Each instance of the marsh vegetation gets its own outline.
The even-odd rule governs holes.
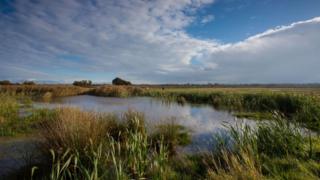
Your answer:
[[[320,175],[320,140],[319,136],[320,122],[320,106],[316,91],[294,91],[290,90],[272,91],[268,89],[253,89],[249,90],[239,89],[201,89],[157,88],[130,86],[109,86],[94,88],[86,88],[70,86],[1,86],[0,117],[0,136],[18,137],[27,134],[32,134],[38,138],[36,144],[37,152],[41,158],[7,174],[4,178],[19,179],[23,178],[38,179],[205,179],[318,179]],[[208,151],[195,153],[180,153],[180,148],[192,142],[192,133],[182,126],[174,123],[166,123],[158,124],[150,130],[147,126],[145,114],[133,111],[123,112],[120,116],[110,113],[87,111],[81,109],[66,107],[51,109],[35,109],[30,106],[33,97],[42,97],[48,93],[52,93],[52,97],[86,94],[105,96],[127,97],[132,96],[147,96],[164,99],[182,104],[188,103],[207,104],[215,108],[229,111],[247,117],[257,116],[262,121],[256,121],[256,126],[250,126],[239,122],[235,125],[226,125],[227,134],[216,133],[212,135],[215,142],[213,148]],[[21,117],[21,110],[26,111]]]

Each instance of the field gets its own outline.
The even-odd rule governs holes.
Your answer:
[[[25,166],[9,174],[4,178],[17,179],[29,178],[34,179],[320,179],[320,103],[319,99],[320,88],[302,88],[274,87],[270,88],[256,87],[219,87],[215,88],[203,87],[105,86],[85,88],[67,85],[44,85],[22,86],[0,86],[0,137],[19,137],[27,135],[38,137],[37,150],[40,160],[28,162]],[[41,99],[47,101],[54,97],[75,95],[88,94],[98,96],[124,97],[137,96],[147,96],[180,103],[208,104],[217,109],[229,110],[239,116],[251,117],[260,120],[255,128],[243,125],[228,127],[230,139],[226,140],[219,134],[212,134],[218,143],[210,152],[191,154],[178,153],[179,148],[189,144],[191,135],[184,127],[176,124],[161,124],[156,126],[152,132],[147,132],[144,115],[138,112],[127,111],[120,117],[111,114],[83,111],[75,108],[37,109],[32,108],[33,100]],[[29,111],[24,116],[20,115],[21,110]]]

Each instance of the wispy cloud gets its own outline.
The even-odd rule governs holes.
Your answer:
[[[102,80],[104,75],[109,82],[113,76],[123,76],[128,79],[137,82],[150,82],[154,83],[173,82],[264,82],[319,81],[320,77],[316,75],[315,69],[319,69],[320,45],[320,23],[318,18],[270,30],[234,44],[221,44],[213,40],[203,40],[192,37],[185,32],[185,28],[197,19],[195,12],[199,9],[214,2],[210,0],[156,0],[152,1],[136,0],[103,0],[81,1],[71,0],[39,1],[17,0],[13,5],[14,12],[0,14],[0,61],[1,67],[0,78],[20,79],[25,77],[37,79],[42,76],[50,80],[60,80],[84,78],[89,74],[91,78]],[[210,15],[201,21],[209,22],[215,18]]]
[[[215,19],[215,16],[213,15],[206,15],[208,16],[204,16],[201,21],[202,24],[205,24],[211,22]]]

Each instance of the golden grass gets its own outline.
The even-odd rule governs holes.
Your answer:
[[[45,122],[42,126],[41,136],[45,139],[44,148],[45,150],[52,149],[56,150],[65,149],[69,148],[74,150],[77,149],[82,149],[86,148],[89,144],[89,139],[94,145],[98,145],[101,141],[108,136],[108,132],[111,127],[112,129],[111,123],[114,118],[110,115],[108,116],[99,114],[92,112],[86,112],[76,108],[61,108],[56,110],[56,115],[57,117],[52,120],[54,121]]]
[[[226,151],[222,151],[220,158],[219,156],[219,161],[215,160],[213,160],[214,167],[208,170],[207,178],[209,179],[216,180],[258,180],[263,179],[263,177],[260,166],[256,159],[252,153],[246,152],[243,151],[239,153],[239,155],[231,153],[229,153]],[[221,161],[223,161],[223,164],[221,164]]]
[[[54,97],[65,96],[69,96],[82,94],[87,92],[91,90],[91,88],[87,88],[69,85],[4,85],[0,86],[0,92],[16,93],[20,93],[33,96],[41,96],[45,95],[48,96],[47,92],[52,94],[50,95]]]

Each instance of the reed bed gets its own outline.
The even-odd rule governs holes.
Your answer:
[[[295,122],[299,122],[306,127],[318,131],[320,130],[320,101],[317,91],[308,89],[304,90],[298,89],[294,90],[290,89],[251,88],[154,88],[131,86],[102,86],[94,89],[88,94],[100,96],[119,97],[142,96],[161,98],[167,101],[174,101],[183,104],[188,103],[203,104],[207,104],[211,105],[217,109],[221,109],[235,112],[240,116],[246,116],[247,118],[268,119],[273,112],[278,112],[284,115],[288,119]]]
[[[51,172],[47,175],[52,179],[66,179],[70,178],[75,179],[134,179],[155,178],[159,179],[167,176],[170,169],[168,165],[169,151],[164,139],[166,135],[157,131],[157,136],[149,134],[146,131],[143,114],[130,111],[122,115],[120,119],[114,115],[89,112],[84,112],[78,109],[70,108],[62,108],[56,110],[56,117],[49,121],[43,122],[41,126],[41,136],[44,140],[40,144],[43,153],[47,155],[50,149],[52,160]]]
[[[37,125],[41,139],[38,146],[44,157],[42,162],[30,167],[23,176],[9,176],[37,179],[298,179],[303,177],[311,179],[316,179],[320,177],[320,141],[318,136],[313,134],[302,131],[298,124],[293,124],[279,116],[275,116],[276,121],[261,122],[254,128],[241,124],[229,128],[230,137],[228,142],[223,141],[210,152],[192,155],[177,153],[177,147],[187,145],[190,141],[190,137],[184,128],[173,123],[159,125],[151,132],[147,131],[143,114],[131,111],[125,113],[120,117],[116,115],[82,111],[74,108],[61,108],[53,110],[45,110],[39,111],[32,116],[27,117],[31,119],[42,119]],[[216,139],[224,139],[215,134]]]
[[[0,92],[22,94],[34,97],[40,97],[44,96],[44,98],[58,97],[65,96],[70,96],[84,94],[92,89],[83,87],[68,85],[1,85],[0,88]]]
[[[143,93],[144,89],[139,87],[131,86],[118,86],[108,85],[106,86],[98,87],[92,90],[89,94],[97,96],[114,97],[124,97],[139,96],[143,95]]]
[[[9,86],[0,86],[0,92],[15,93],[15,94],[20,93],[29,95],[39,97],[43,100],[48,101],[53,97],[60,96],[65,96],[87,94],[98,96],[117,97],[145,96],[161,98],[167,101],[175,101],[181,104],[189,103],[204,104],[209,104],[216,108],[235,112],[239,116],[244,116],[248,118],[266,119],[270,118],[270,114],[274,112],[278,112],[283,114],[288,119],[295,122],[299,122],[304,126],[313,130],[318,131],[320,130],[320,102],[317,89],[305,89],[301,88],[291,89],[253,88],[154,88],[134,86],[114,86],[110,85],[104,86],[100,86],[93,88],[85,88],[76,86],[62,85],[9,85]]]
[[[258,91],[249,92],[225,91],[227,92],[219,91],[194,91],[196,90],[189,91],[181,89],[179,90],[161,90],[157,89],[155,90],[149,90],[144,92],[144,96],[160,97],[169,101],[175,101],[182,104],[186,103],[207,104],[211,105],[217,109],[221,109],[236,112],[241,112],[247,115],[253,115],[252,117],[263,115],[266,117],[270,118],[270,113],[277,112],[283,114],[285,117],[293,122],[298,122],[308,128],[318,131],[320,130],[320,102],[318,98],[314,96],[290,93],[286,92],[274,92]],[[250,111],[251,113],[245,113]]]
[[[320,177],[319,155],[320,151],[319,137],[305,135],[299,127],[278,116],[276,121],[265,123],[260,123],[254,129],[246,125],[230,126],[229,131],[231,143],[223,142],[212,151],[204,154],[184,155],[170,153],[170,143],[175,144],[184,144],[184,137],[183,133],[174,132],[177,126],[171,124],[159,126],[157,131],[152,134],[146,132],[143,115],[135,112],[127,112],[119,119],[115,121],[116,117],[88,112],[83,112],[77,109],[64,108],[57,110],[59,114],[55,120],[46,122],[43,126],[43,131],[42,135],[45,139],[41,146],[43,150],[51,153],[50,167],[46,177],[53,179],[295,179],[304,177],[308,179],[316,179]]]
[[[19,117],[19,111],[23,105],[28,104],[29,98],[15,93],[0,93],[0,129],[3,136],[14,135],[20,133],[30,133],[39,132],[41,139],[38,146],[42,153],[43,161],[34,165],[27,173],[19,177],[35,179],[189,179],[320,179],[320,139],[318,134],[312,130],[319,130],[319,104],[316,97],[299,94],[266,92],[234,92],[192,91],[152,89],[126,90],[134,87],[109,87],[117,90],[104,89],[100,91],[126,91],[123,97],[127,97],[133,95],[159,97],[182,103],[206,103],[218,108],[242,112],[278,112],[272,121],[260,121],[255,128],[240,124],[228,130],[230,137],[228,142],[224,142],[220,136],[214,136],[222,141],[210,152],[201,154],[182,154],[177,151],[178,147],[190,144],[190,135],[185,128],[175,124],[163,124],[155,127],[153,132],[147,131],[143,114],[130,111],[119,117],[115,115],[83,111],[72,108],[63,108],[51,110],[32,110],[30,114],[24,117]],[[122,92],[109,95],[123,95]],[[93,93],[92,89],[84,93]],[[308,128],[302,129],[301,124]]]
[[[319,154],[320,150],[319,145],[319,136],[305,135],[298,126],[288,123],[288,121],[278,116],[276,121],[265,123],[260,123],[254,129],[246,125],[239,125],[235,127],[230,127],[230,131],[232,146],[227,146],[226,142],[221,146],[218,147],[211,155],[211,160],[207,161],[209,167],[207,175],[209,179],[318,179],[320,176],[319,172],[320,168],[319,162],[320,162]]]
[[[4,93],[0,93],[0,137],[5,136],[15,136],[30,133],[39,129],[39,125],[41,121],[45,121],[53,116],[53,111],[45,109],[32,109],[31,106],[32,102],[30,97],[20,94]]]

